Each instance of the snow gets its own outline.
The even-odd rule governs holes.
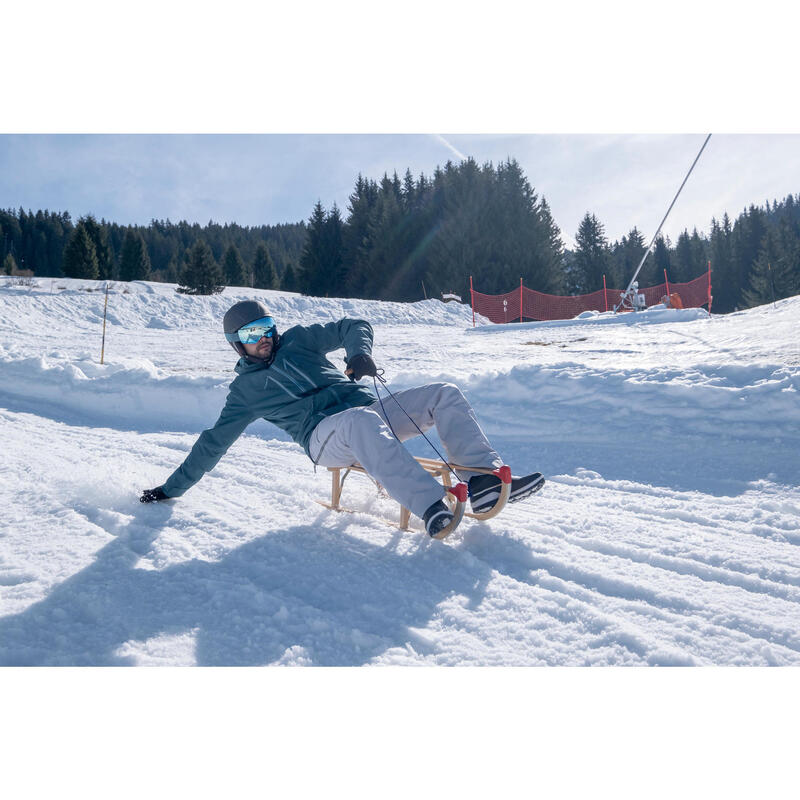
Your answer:
[[[637,313],[625,312],[618,314],[613,312],[583,311],[573,319],[500,324],[485,323],[472,329],[474,333],[501,333],[504,329],[521,330],[542,328],[583,326],[587,323],[640,326],[646,324],[670,323],[707,318],[709,314],[704,308],[677,309],[668,309],[660,303]]]
[[[41,279],[29,287],[0,280],[0,665],[800,665],[800,346],[800,297],[721,317],[698,309],[657,309],[638,314],[585,314],[574,320],[473,327],[469,306],[432,300],[411,304],[305,297],[279,292],[229,288],[215,297],[189,297],[156,283],[115,284],[109,293],[104,365],[99,362],[104,296],[100,282]],[[445,542],[427,540],[417,519],[407,533],[382,523],[378,517],[396,518],[397,508],[360,475],[348,478],[343,499],[357,513],[336,515],[313,502],[329,493],[329,480],[284,433],[264,421],[253,424],[211,473],[179,500],[146,506],[137,502],[140,490],[162,483],[187,454],[200,431],[213,424],[224,401],[235,358],[221,334],[221,316],[233,301],[256,296],[266,303],[282,328],[348,316],[369,319],[375,330],[374,355],[394,390],[433,380],[452,380],[464,390],[487,434],[517,475],[539,469],[548,479],[543,492],[484,523],[468,520]],[[414,455],[432,455],[417,440],[409,445]]]

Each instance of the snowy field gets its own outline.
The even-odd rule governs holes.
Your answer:
[[[691,309],[503,326],[473,325],[469,307],[430,300],[412,305],[304,297],[278,292],[231,290],[213,298],[189,298],[160,283],[115,284],[109,296],[104,365],[99,364],[104,297],[97,282],[40,279],[34,288],[3,280],[0,293],[0,665],[800,665],[800,297],[722,317]],[[327,498],[329,481],[282,432],[264,422],[254,423],[211,473],[179,500],[147,507],[137,502],[140,490],[161,484],[219,414],[236,358],[221,334],[221,317],[231,303],[256,295],[265,301],[281,328],[349,316],[368,319],[375,328],[374,358],[395,390],[438,379],[453,381],[465,391],[492,442],[517,474],[539,469],[548,479],[543,492],[484,523],[468,520],[445,542],[430,541],[415,518],[408,533],[389,527],[375,517],[396,515],[396,507],[361,476],[349,477],[343,498],[356,514],[333,514],[312,501]],[[412,443],[414,455],[431,455],[420,442]]]

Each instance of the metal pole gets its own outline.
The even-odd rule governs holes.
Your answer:
[[[102,336],[101,357],[101,366],[104,362],[104,349],[106,326],[106,317],[108,298],[108,283],[106,283],[105,292],[104,314],[103,321],[103,332]]]
[[[669,298],[670,295],[670,290],[668,281],[667,272],[666,268],[664,268],[664,275],[665,279],[666,293]]]
[[[603,286],[605,306],[605,310],[607,313],[608,309],[608,302],[606,282],[606,276],[607,275],[603,274]]]
[[[520,281],[520,322],[524,321],[523,320],[522,310],[523,300],[523,280],[521,276]]]
[[[702,146],[678,190],[675,196],[650,243],[641,260],[622,297],[627,296],[647,257],[652,250],[656,240],[678,197],[706,146],[712,134],[708,134]],[[622,304],[622,299],[619,303],[615,305],[614,309],[615,313]]]
[[[472,276],[470,276],[470,297],[471,301],[472,315],[473,327],[475,327],[475,317],[474,304],[473,281]]]

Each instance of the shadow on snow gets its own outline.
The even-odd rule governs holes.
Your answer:
[[[232,551],[216,562],[193,560],[158,570],[135,567],[171,519],[171,504],[141,509],[128,526],[99,552],[92,564],[59,585],[44,599],[19,614],[0,618],[0,665],[127,665],[134,660],[117,652],[124,643],[195,631],[196,661],[198,665],[255,665],[279,662],[289,654],[291,661],[316,665],[362,665],[392,648],[411,648],[419,655],[436,647],[408,629],[426,626],[440,601],[453,594],[464,594],[472,607],[479,605],[492,571],[488,565],[466,567],[455,550],[421,538],[419,548],[401,555],[396,549],[401,533],[386,545],[376,546],[347,535],[348,519],[324,528],[318,523],[328,517],[325,511],[309,524],[271,532]]]

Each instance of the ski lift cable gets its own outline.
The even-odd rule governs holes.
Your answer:
[[[623,304],[625,298],[628,297],[632,287],[647,257],[652,250],[659,234],[682,190],[704,150],[712,134],[708,134],[703,144],[693,162],[686,175],[653,237],[625,291],[621,296],[620,302],[613,307],[615,314]]]

